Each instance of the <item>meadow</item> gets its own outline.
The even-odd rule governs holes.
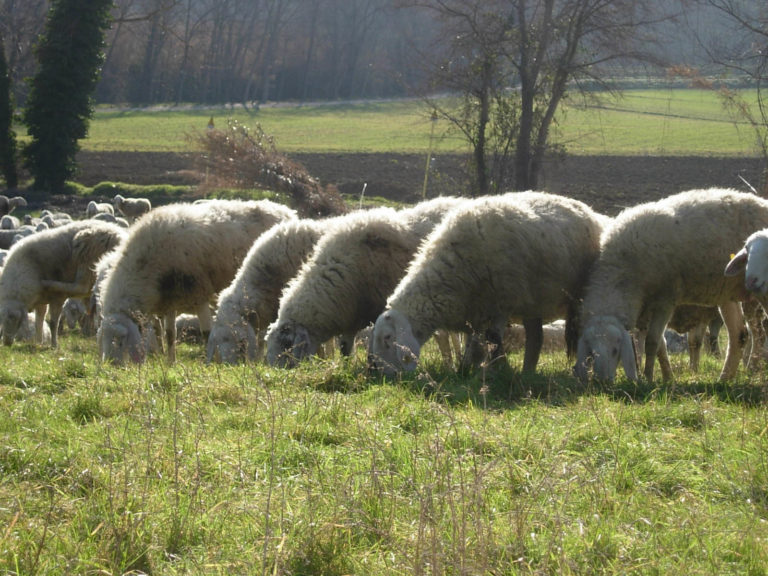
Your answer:
[[[688,370],[686,353],[673,355],[674,383],[629,382],[620,370],[615,384],[580,386],[563,351],[542,355],[539,374],[521,376],[522,353],[509,354],[509,367],[463,374],[442,365],[437,350],[428,344],[419,371],[392,382],[367,373],[363,348],[350,358],[314,359],[291,371],[254,364],[234,366],[206,365],[201,344],[181,344],[177,364],[151,357],[145,365],[119,367],[99,362],[96,342],[74,331],[62,334],[60,350],[19,343],[0,349],[0,574],[29,575],[89,574],[364,575],[691,575],[768,573],[768,381],[765,367],[742,368],[734,382],[717,382],[721,361],[707,354],[697,375]],[[676,145],[677,121],[722,128],[719,153],[741,154],[733,123],[701,94],[685,92],[685,103],[661,91],[626,94],[612,109],[568,110],[557,136],[570,142],[631,149],[636,153],[694,154],[695,128]],[[269,133],[271,117],[280,150],[292,152],[333,137],[338,150],[383,146],[416,151],[428,143],[430,124],[418,103],[377,103],[340,108],[351,122],[344,137],[330,133],[339,107],[266,108],[242,121],[261,122]],[[149,150],[184,150],[190,129],[204,128],[213,111],[103,111],[98,112],[85,148],[130,150],[146,141]],[[637,139],[606,128],[608,118],[634,118]],[[227,121],[228,111],[219,111],[214,121]],[[451,138],[439,138],[439,146],[451,146]]]
[[[152,109],[97,109],[88,138],[81,142],[83,149],[95,151],[161,151],[181,152],[191,149],[190,135],[204,131],[210,118],[219,127],[232,120],[251,126],[259,123],[266,133],[274,136],[279,150],[285,153],[306,152],[367,152],[371,153],[422,152],[431,147],[438,152],[466,152],[466,146],[445,120],[439,120],[434,127],[430,119],[430,108],[421,100],[349,104],[330,103],[299,106],[263,106],[256,112],[247,112],[240,107],[203,108],[171,107]],[[569,153],[577,155],[756,155],[754,135],[751,126],[734,120],[711,90],[634,90],[615,97],[605,97],[599,102],[567,101],[551,137],[554,143],[564,145]],[[746,91],[744,99],[754,99],[753,94]]]

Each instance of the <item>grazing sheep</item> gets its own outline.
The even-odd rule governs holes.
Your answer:
[[[27,201],[23,197],[19,196],[14,197],[10,198],[4,195],[0,195],[0,216],[3,216],[9,214],[14,211],[18,207],[27,207]]]
[[[135,220],[139,217],[151,211],[152,207],[150,200],[145,198],[125,198],[119,194],[114,196],[113,201],[115,209],[126,217],[131,222]]]
[[[28,313],[22,321],[14,339],[15,341],[33,343],[37,342],[36,335],[36,331],[35,314]],[[47,323],[43,323],[42,327],[43,329],[42,337],[39,343],[46,345],[50,345],[52,340],[51,330]]]
[[[166,349],[170,361],[175,361],[176,317],[178,312],[196,312],[209,323],[201,325],[206,333],[210,330],[210,302],[214,295],[230,284],[252,243],[265,231],[279,222],[295,218],[295,211],[270,201],[254,201],[216,200],[203,205],[177,204],[156,208],[137,221],[129,231],[127,239],[121,246],[113,269],[108,275],[102,293],[103,315],[99,336],[102,358],[121,363],[127,355],[135,363],[145,359],[139,331],[143,319],[158,315],[164,318]]]
[[[421,348],[428,337],[439,328],[476,335],[484,335],[491,344],[493,361],[505,361],[501,337],[509,319],[522,319],[526,334],[523,371],[535,371],[543,340],[543,320],[568,318],[566,336],[570,353],[576,342],[571,332],[579,298],[590,266],[598,256],[600,234],[605,219],[580,202],[560,196],[535,192],[524,192],[477,199],[453,211],[425,241],[405,276],[389,298],[386,310],[375,321],[371,349],[371,365],[389,375],[416,368]],[[463,366],[475,365],[481,360],[477,346],[468,345]]]
[[[34,310],[36,314],[36,333],[41,343],[46,306],[48,304],[53,348],[57,347],[57,332],[62,306],[67,297],[83,297],[88,295],[94,280],[92,267],[99,258],[118,244],[125,234],[124,230],[111,224],[87,220],[74,223],[51,230],[47,230],[22,240],[10,250],[0,280],[0,323],[3,328],[3,340],[5,345],[11,345],[21,322],[29,311]]]
[[[280,295],[286,283],[293,278],[312,251],[324,231],[333,227],[333,220],[299,219],[278,224],[265,233],[252,245],[231,285],[220,293],[215,317],[207,345],[207,362],[216,360],[226,363],[235,363],[246,358],[252,360],[256,358],[258,351],[258,335],[277,317]]]
[[[542,331],[543,338],[541,351],[549,353],[567,350],[565,335],[565,321],[561,319],[544,325],[543,324]],[[519,324],[512,324],[506,327],[502,340],[503,346],[505,353],[523,349],[525,344],[525,330],[523,325]]]
[[[87,205],[86,210],[86,218],[92,218],[98,214],[105,214],[114,215],[114,210],[112,205],[107,203],[98,203],[94,201],[90,201]]]
[[[349,354],[354,342],[354,335],[373,321],[383,308],[387,297],[404,273],[420,242],[450,209],[461,205],[465,201],[455,198],[438,198],[398,212],[389,208],[381,208],[351,214],[339,220],[319,241],[312,256],[286,288],[281,298],[277,319],[269,326],[266,337],[267,363],[290,367],[305,357],[316,354],[320,344],[337,335],[342,335],[342,354]]]
[[[93,216],[92,219],[99,220],[107,222],[116,223],[122,227],[127,228],[131,225],[129,223],[124,217],[115,216],[109,213],[103,212],[104,213],[99,213]]]
[[[729,250],[754,231],[768,225],[768,202],[753,195],[726,189],[706,189],[689,191],[624,210],[603,234],[600,257],[594,267],[584,299],[582,314],[583,326],[575,372],[583,383],[588,379],[588,363],[592,362],[595,378],[606,381],[613,381],[620,359],[628,377],[634,381],[637,377],[635,358],[629,331],[638,326],[647,328],[644,349],[645,357],[644,376],[650,382],[653,378],[654,363],[664,331],[677,305],[694,304],[719,307],[728,332],[728,349],[720,378],[724,380],[734,378],[747,334],[740,302],[746,298],[743,276],[725,277],[722,265],[729,260]],[[662,363],[662,373],[665,380],[672,379],[671,371]]]

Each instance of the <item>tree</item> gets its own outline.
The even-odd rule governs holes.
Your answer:
[[[710,63],[727,72],[726,76],[748,79],[748,84],[756,89],[756,97],[754,102],[742,92],[729,87],[726,81],[710,81],[692,68],[685,71],[694,77],[698,85],[717,90],[725,107],[739,120],[747,123],[753,130],[756,146],[764,162],[762,181],[758,185],[762,194],[768,197],[768,11],[763,3],[737,2],[730,0],[697,0],[696,4],[705,11],[709,11],[722,18],[715,34],[707,34],[710,30],[696,31],[699,42]]]
[[[12,126],[14,110],[10,78],[7,65],[2,34],[0,32],[0,171],[5,180],[7,188],[12,189],[17,187],[18,181],[16,162],[17,150],[15,133]]]
[[[443,56],[437,63],[436,86],[458,90],[463,101],[459,107],[438,111],[462,132],[473,148],[474,193],[487,195],[509,185],[518,190],[536,188],[558,109],[571,90],[579,90],[585,80],[604,85],[609,63],[637,59],[652,60],[652,55],[637,48],[648,37],[642,37],[643,30],[664,17],[653,12],[660,4],[644,0],[418,0],[407,4],[435,11],[443,24],[442,45],[432,51]]]
[[[50,191],[62,191],[65,182],[76,170],[76,154],[79,149],[78,141],[86,136],[88,123],[93,111],[91,96],[98,80],[103,54],[104,35],[110,20],[111,0],[53,0],[43,36],[35,49],[39,69],[31,80],[29,98],[22,116],[32,140],[23,150],[25,164],[34,178],[34,188]]]

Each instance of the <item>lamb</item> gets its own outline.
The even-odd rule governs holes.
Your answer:
[[[137,221],[129,231],[127,239],[121,246],[112,272],[108,274],[102,295],[103,315],[99,336],[102,357],[121,364],[127,355],[132,362],[142,362],[145,356],[139,331],[143,319],[158,315],[165,319],[164,326],[169,361],[175,361],[176,324],[174,320],[180,311],[193,312],[201,314],[202,328],[207,335],[211,328],[209,303],[215,294],[230,284],[249,248],[258,236],[277,223],[297,217],[292,209],[269,201],[216,200],[203,205],[179,204],[164,206],[153,210]]]
[[[484,334],[492,346],[492,362],[505,362],[501,336],[509,319],[522,320],[526,334],[523,371],[535,371],[542,344],[543,321],[567,318],[566,340],[570,353],[576,345],[572,332],[575,314],[588,270],[598,256],[600,235],[605,219],[580,202],[560,196],[537,192],[521,192],[481,198],[453,211],[425,241],[404,277],[387,301],[386,310],[375,321],[370,351],[372,366],[389,376],[416,368],[421,348],[428,337],[438,328],[467,332],[475,343]],[[476,345],[468,345],[463,364],[466,368],[482,360]]]
[[[324,231],[333,227],[333,219],[323,220],[299,219],[277,225],[263,235],[253,244],[230,286],[220,293],[216,315],[208,341],[207,350],[207,362],[215,360],[231,364],[246,358],[253,361],[259,352],[257,334],[265,329],[277,316],[281,291],[287,282],[293,278],[312,251]]]
[[[114,210],[112,205],[107,203],[98,203],[94,201],[90,201],[87,205],[86,210],[86,218],[92,218],[98,214],[107,214],[114,215]]]
[[[118,244],[125,233],[121,228],[110,224],[93,221],[80,221],[51,230],[47,230],[22,240],[10,250],[0,280],[0,323],[3,329],[3,340],[5,345],[11,345],[22,321],[30,310],[36,311],[36,327],[37,341],[41,343],[46,306],[49,306],[52,347],[57,348],[57,332],[62,306],[67,297],[80,297],[87,296],[93,283],[93,265],[100,257]]]
[[[720,379],[727,380],[735,377],[747,333],[740,303],[747,296],[742,275],[727,277],[723,275],[723,263],[728,262],[729,250],[754,231],[768,225],[768,202],[754,195],[727,189],[712,188],[682,192],[656,202],[647,203],[623,210],[604,233],[601,242],[601,254],[593,269],[583,304],[582,329],[575,372],[583,383],[588,380],[588,362],[592,362],[595,378],[612,382],[620,359],[628,378],[637,380],[635,357],[629,331],[639,325],[648,327],[644,348],[645,357],[644,376],[650,382],[653,378],[654,364],[663,334],[676,306],[683,304],[694,304],[719,307],[728,332],[728,348]],[[672,378],[671,372],[662,364],[662,374],[665,381]]]
[[[9,214],[14,211],[18,207],[27,207],[27,201],[23,197],[19,196],[14,197],[10,198],[4,195],[0,195],[0,217]]]
[[[375,319],[383,308],[388,295],[403,275],[420,242],[445,215],[465,201],[455,198],[438,198],[398,212],[390,208],[381,208],[347,215],[320,239],[311,257],[287,286],[281,298],[277,318],[268,328],[266,338],[267,360],[268,364],[292,367],[303,358],[316,354],[319,345],[334,336],[342,335],[342,353],[349,354],[354,340],[354,335]]]
[[[131,222],[143,215],[151,211],[152,207],[150,200],[146,198],[125,198],[119,194],[114,196],[113,200],[114,208],[124,216]]]

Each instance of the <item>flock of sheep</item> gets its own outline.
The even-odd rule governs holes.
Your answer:
[[[148,200],[115,197],[112,204],[91,202],[82,220],[48,213],[22,223],[9,214],[24,201],[0,197],[0,232],[13,231],[0,277],[0,324],[4,345],[10,345],[33,320],[35,342],[45,343],[47,314],[52,347],[56,347],[62,310],[76,310],[97,337],[102,360],[143,362],[148,354],[161,352],[174,362],[178,320],[183,313],[196,315],[205,342],[207,362],[264,361],[288,368],[310,356],[328,353],[335,341],[343,354],[351,354],[356,338],[367,335],[369,368],[390,375],[415,369],[424,343],[434,336],[446,361],[460,353],[462,368],[506,362],[505,336],[512,322],[520,323],[526,339],[522,371],[535,371],[550,322],[564,323],[564,343],[579,379],[613,380],[620,362],[628,378],[638,379],[636,341],[642,342],[645,378],[651,382],[657,357],[665,380],[672,376],[663,335],[667,327],[700,328],[718,308],[729,336],[721,379],[733,379],[750,335],[761,321],[768,291],[768,200],[729,189],[692,190],[627,209],[614,218],[599,214],[580,201],[543,192],[521,192],[474,199],[438,198],[403,209],[377,208],[321,220],[299,218],[295,211],[270,201],[213,200],[152,208]],[[459,351],[458,333],[464,335],[463,351]],[[750,301],[746,318],[742,305]]]

